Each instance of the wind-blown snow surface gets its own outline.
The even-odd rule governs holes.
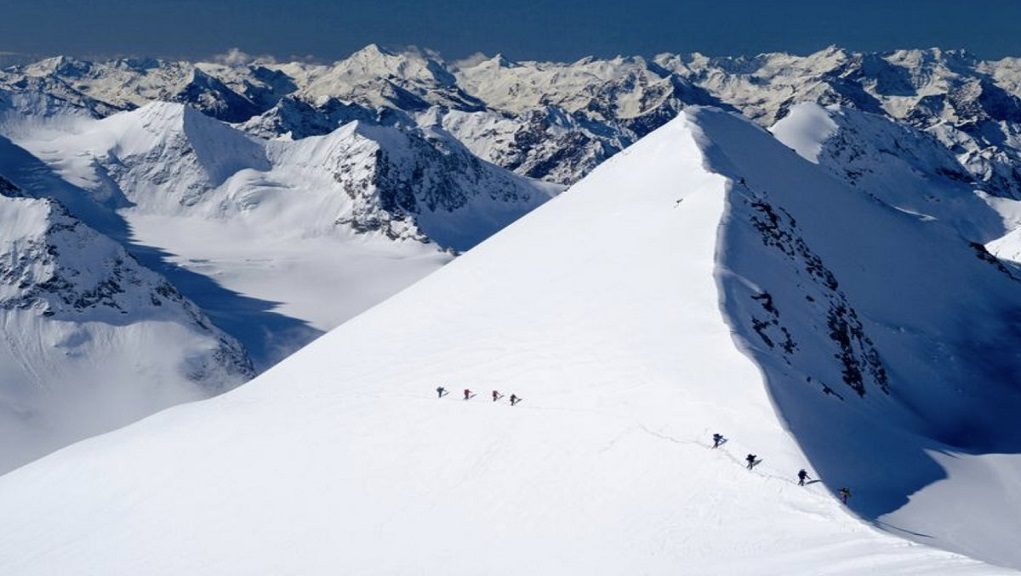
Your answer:
[[[825,459],[824,482],[798,488],[793,474],[807,463],[799,445],[831,422],[857,433],[880,454],[884,433],[924,421],[903,415],[900,371],[890,370],[887,395],[870,379],[861,398],[836,375],[829,383],[844,401],[784,373],[801,367],[829,380],[839,361],[825,357],[828,338],[804,341],[808,364],[795,352],[789,366],[757,337],[744,313],[764,314],[759,285],[776,291],[776,305],[794,337],[805,335],[817,319],[795,284],[799,277],[821,307],[842,300],[818,286],[811,271],[796,272],[749,218],[763,213],[725,174],[743,171],[764,202],[790,202],[811,240],[839,210],[878,211],[879,231],[923,234],[919,225],[844,187],[758,129],[720,112],[690,111],[600,167],[575,187],[421,282],[336,329],[244,387],[214,399],[171,409],[130,427],[77,445],[0,478],[0,571],[11,574],[349,574],[792,574],[1002,574],[1008,571],[896,538],[859,521],[828,494],[847,481],[863,501],[885,494],[881,476],[853,472],[871,468],[853,444],[831,447],[851,458],[843,467]],[[813,190],[758,170],[780,153]],[[491,388],[525,398],[517,407],[488,399]],[[970,255],[978,282],[996,283],[984,274],[989,264]],[[731,438],[721,449],[710,450],[707,437],[717,430]],[[881,417],[897,419],[875,433],[863,425]],[[764,460],[751,472],[740,461],[751,451]],[[797,417],[820,407],[829,422]],[[440,400],[432,389],[442,383],[453,392]],[[479,393],[470,402],[459,399],[464,386]],[[855,340],[852,360],[867,362]],[[776,410],[795,424],[793,437]],[[770,336],[785,326],[767,322]],[[825,244],[820,260],[838,248]],[[747,145],[747,155],[729,153]]]

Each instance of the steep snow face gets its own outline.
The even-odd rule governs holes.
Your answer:
[[[709,168],[738,182],[730,191],[730,212],[721,232],[720,265],[725,310],[745,346],[761,365],[780,412],[823,480],[836,479],[856,488],[852,509],[926,541],[1005,565],[1021,567],[1021,557],[1009,542],[1021,529],[1019,510],[1004,491],[1003,478],[1015,478],[1021,464],[1021,429],[1008,424],[1021,407],[1021,389],[1013,375],[1021,368],[1016,321],[1021,302],[1019,270],[994,258],[981,244],[964,237],[956,224],[895,209],[832,179],[761,131],[726,113],[696,112]],[[937,480],[956,496],[944,505],[931,501],[923,508],[911,499]],[[932,453],[954,454],[968,465],[947,466]],[[972,512],[960,512],[970,494],[977,494]],[[986,462],[984,458],[997,453],[998,462]],[[988,504],[1003,499],[999,509]]]
[[[0,569],[20,576],[87,569],[106,574],[157,573],[518,573],[781,574],[1003,574],[1005,570],[904,541],[863,524],[828,494],[853,477],[852,468],[824,470],[823,482],[799,488],[792,476],[806,462],[799,446],[806,432],[792,407],[799,396],[807,407],[831,406],[837,423],[859,422],[869,413],[903,416],[903,410],[870,379],[863,398],[834,375],[832,385],[846,400],[823,396],[820,385],[804,385],[783,397],[775,391],[774,367],[742,315],[740,306],[764,306],[740,290],[751,282],[798,282],[783,254],[749,218],[761,211],[738,202],[750,196],[714,170],[748,172],[748,181],[777,194],[761,201],[790,202],[813,237],[839,209],[859,210],[870,201],[840,185],[757,129],[717,112],[691,112],[601,165],[581,183],[418,284],[331,332],[241,389],[206,402],[176,408],[112,434],[82,443],[0,478]],[[833,339],[797,343],[818,362],[805,366],[828,379],[842,362],[828,355]],[[789,166],[824,195],[759,172],[760,157]],[[793,437],[777,416],[759,370],[764,369],[784,415],[798,425]],[[880,226],[883,233],[902,225],[919,234],[918,224],[891,212]],[[819,313],[806,310],[793,336],[800,338]],[[776,296],[783,322],[800,307]],[[717,430],[730,438],[721,448],[711,450],[708,437]],[[840,300],[803,273],[815,296]],[[900,375],[891,370],[885,387],[897,395]],[[763,460],[751,471],[741,461],[750,451]],[[755,265],[756,256],[778,263],[777,273]],[[505,397],[513,392],[525,400],[512,408]],[[771,287],[795,298],[797,286]],[[460,389],[471,388],[479,397],[461,400]],[[451,389],[450,396],[436,398],[438,384]],[[488,395],[494,388],[506,395],[494,403]],[[832,212],[823,198],[840,200]],[[731,152],[748,145],[747,157]]]
[[[0,473],[76,440],[110,430],[171,405],[210,396],[240,384],[255,374],[245,353],[236,341],[212,326],[210,320],[163,278],[140,266],[117,243],[88,228],[53,201],[1,196],[0,204],[0,319],[4,334],[0,348]],[[4,181],[4,195],[19,192],[14,186]]]

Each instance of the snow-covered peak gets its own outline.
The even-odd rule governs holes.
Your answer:
[[[481,54],[464,60],[451,63],[452,68],[457,69],[472,67],[493,69],[498,68],[510,68],[518,65],[517,63],[509,59],[500,52],[491,57]]]
[[[467,94],[457,85],[455,77],[437,60],[415,51],[397,53],[385,51],[373,44],[362,49],[317,75],[301,91],[302,96],[318,103],[334,97],[375,107],[394,107],[405,110],[416,110],[436,104],[459,108],[477,109],[481,107],[481,103]]]
[[[328,334],[253,382],[216,400],[176,409],[0,477],[0,565],[31,575],[71,570],[83,562],[106,573],[204,571],[208,574],[290,570],[308,574],[370,571],[462,574],[573,573],[759,573],[998,574],[1001,569],[904,541],[862,523],[831,495],[842,486],[852,487],[852,508],[870,518],[941,479],[934,455],[969,444],[948,467],[974,462],[997,416],[1016,410],[1009,370],[977,384],[966,376],[989,357],[964,355],[969,341],[949,339],[932,373],[915,361],[934,335],[963,334],[958,314],[986,323],[1020,303],[1014,279],[959,238],[902,214],[845,185],[747,122],[718,110],[692,109],[598,167],[583,181],[431,276]],[[1016,565],[1013,541],[1018,514],[1003,501],[1002,480],[976,466],[946,478],[975,513],[936,506],[935,516],[895,515],[883,523],[928,536],[925,540]],[[793,475],[804,466],[823,482],[798,487]],[[714,430],[730,439],[716,451],[708,443]],[[167,520],[188,524],[190,530],[160,531]],[[748,452],[762,460],[750,471],[742,463]],[[281,553],[281,529],[294,546]],[[525,400],[512,408],[506,401],[511,392]],[[462,401],[463,387],[480,394]],[[875,224],[863,235],[861,218]],[[452,393],[437,398],[437,385]]]
[[[63,55],[44,59],[32,64],[28,65],[24,69],[27,74],[35,76],[56,75],[71,77],[83,77],[93,70],[93,66],[91,63]]]
[[[311,137],[292,143],[273,143],[273,162],[289,168],[300,167],[329,176],[353,202],[336,216],[339,223],[361,232],[377,232],[396,240],[427,240],[447,249],[466,250],[547,200],[559,190],[554,186],[543,186],[480,160],[449,135],[433,130],[408,130],[354,120],[325,136]]]
[[[219,186],[239,171],[248,170],[265,171],[269,166],[262,143],[185,105],[168,102],[152,102],[138,109],[111,116],[97,122],[81,126],[76,132],[63,134],[31,144],[40,155],[60,163],[62,171],[73,183],[91,189],[106,189],[96,197],[111,196],[110,188],[115,187],[113,194],[148,210],[173,211],[201,203],[210,190]]]
[[[248,157],[248,162],[259,165],[261,156],[259,143],[221,122],[207,116],[189,106],[171,102],[152,102],[136,110],[105,119],[97,124],[95,129],[97,133],[108,132],[115,140],[115,152],[127,155],[144,154],[162,145],[168,140],[184,139],[201,157],[201,161],[211,167],[214,163],[227,164],[224,157]],[[213,179],[223,178],[224,173],[210,174]]]

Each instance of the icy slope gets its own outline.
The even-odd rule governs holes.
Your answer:
[[[729,261],[738,240],[751,256],[771,252],[740,218],[731,182],[706,168],[720,162],[709,128],[716,121],[741,138],[754,140],[757,129],[711,112],[687,113],[600,167],[580,184],[411,288],[345,324],[235,392],[157,415],[123,430],[79,444],[0,479],[0,571],[20,575],[66,572],[104,574],[337,574],[626,574],[1004,574],[1004,570],[896,538],[861,523],[828,494],[844,477],[799,488],[791,478],[806,459],[774,410],[758,365],[735,344],[751,345],[753,333],[732,317],[737,339],[720,305],[720,288],[732,290],[741,260]],[[517,407],[488,399],[491,389],[525,398]],[[715,452],[706,444],[712,431],[723,431],[731,440]],[[750,451],[764,459],[752,472],[740,460]],[[773,149],[798,157],[769,138],[765,153]],[[468,402],[458,397],[465,386],[479,394]],[[442,383],[452,394],[438,400],[433,389]],[[800,392],[824,398],[816,386]],[[822,370],[835,361],[820,355]]]
[[[115,428],[170,405],[209,396],[242,383],[253,375],[251,364],[237,342],[211,325],[210,320],[164,279],[139,265],[115,242],[84,226],[53,201],[0,196],[0,321],[3,326],[0,353],[0,473],[78,439]],[[19,192],[0,179],[4,195]]]

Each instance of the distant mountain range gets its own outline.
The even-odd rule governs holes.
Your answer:
[[[330,132],[342,123],[357,119],[391,125],[439,125],[483,159],[531,177],[566,184],[578,180],[594,166],[667,121],[686,105],[711,105],[737,110],[765,127],[774,124],[797,102],[812,101],[825,105],[835,104],[889,117],[930,133],[953,151],[967,171],[985,185],[1011,195],[1021,194],[1021,171],[1018,167],[1021,109],[1021,58],[984,62],[963,51],[907,50],[881,54],[859,54],[833,47],[805,57],[779,53],[737,58],[663,54],[652,58],[583,59],[572,63],[514,62],[500,56],[448,63],[418,52],[390,52],[371,45],[332,65],[262,62],[236,66],[141,59],[90,62],[61,57],[7,69],[0,77],[0,86],[19,94],[27,109],[70,107],[95,117],[138,107],[155,100],[179,102],[260,136],[297,138]]]

